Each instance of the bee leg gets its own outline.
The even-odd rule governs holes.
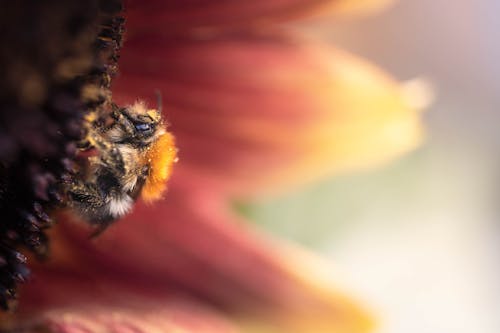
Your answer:
[[[110,226],[113,221],[114,220],[110,220],[103,223],[98,224],[94,230],[92,232],[89,237],[93,239],[99,236]]]
[[[105,165],[111,170],[113,170],[118,178],[125,173],[125,164],[122,156],[120,152],[116,146],[104,140],[100,135],[94,134],[89,137],[91,142],[92,146],[96,147],[100,152],[100,156],[101,162]]]
[[[92,145],[90,140],[86,139],[84,139],[77,143],[77,148],[83,151],[87,151],[95,147],[92,146]]]
[[[98,225],[103,224],[108,224],[108,222],[114,219],[113,217],[106,208],[106,198],[94,184],[86,183],[77,181],[77,182],[68,185],[67,193],[70,200],[70,205],[78,211],[80,215],[90,222]]]
[[[86,184],[82,182],[77,182],[68,186],[67,193],[71,201],[72,205],[81,206],[85,206],[87,210],[91,211],[95,211],[99,209],[103,204],[103,196],[99,193],[98,189],[90,184]]]
[[[130,191],[129,195],[133,200],[137,199],[147,178],[149,174],[149,169],[150,169],[149,165],[145,165],[141,170],[139,175],[138,176],[136,184],[132,190]]]
[[[101,154],[101,158],[102,162],[110,168],[115,174],[118,178],[126,172],[125,168],[125,164],[122,156],[119,150],[114,146],[110,145],[108,150],[103,150]]]

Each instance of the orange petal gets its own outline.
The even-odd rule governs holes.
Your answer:
[[[27,318],[36,318],[44,313],[61,310],[78,313],[100,313],[102,307],[108,307],[137,306],[148,302],[172,304],[169,300],[192,299],[221,310],[243,330],[251,331],[267,329],[272,332],[365,332],[373,323],[362,309],[333,286],[332,280],[322,280],[322,276],[309,259],[288,247],[278,247],[244,225],[240,219],[228,212],[220,197],[202,184],[194,184],[190,189],[175,183],[175,175],[168,198],[164,203],[150,207],[139,205],[133,215],[112,227],[96,241],[89,240],[87,233],[77,226],[66,224],[60,231],[51,261],[35,270],[35,279],[24,288],[20,302],[19,314]]]
[[[176,168],[181,171],[185,169],[229,185],[232,192],[246,193],[258,190],[272,190],[278,185],[300,184],[342,171],[375,165],[389,160],[417,146],[422,136],[420,116],[400,85],[381,71],[364,61],[327,45],[301,40],[291,40],[279,35],[240,34],[205,40],[180,41],[151,36],[129,41],[122,55],[122,74],[115,86],[116,97],[129,101],[139,97],[151,97],[156,89],[161,89],[165,102],[166,116],[171,123],[179,145],[181,162]]]
[[[192,32],[205,33],[213,29],[232,27],[232,28],[255,25],[262,25],[267,23],[305,17],[319,14],[323,15],[334,14],[349,14],[361,12],[369,12],[382,7],[391,0],[256,0],[250,1],[214,0],[191,1],[181,0],[173,1],[151,0],[146,1],[130,0],[126,2],[127,23],[128,31],[132,35],[138,32],[151,31],[156,31],[168,34],[183,32]]]

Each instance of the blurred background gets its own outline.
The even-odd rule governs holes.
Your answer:
[[[325,18],[301,24],[298,29],[309,31],[380,66],[402,81],[422,76],[431,81],[436,91],[436,101],[424,116],[428,131],[427,142],[419,149],[390,164],[375,170],[342,175],[277,198],[249,204],[244,210],[257,224],[273,233],[299,242],[327,256],[361,298],[369,303],[382,321],[379,333],[500,332],[500,275],[498,263],[500,257],[499,208],[499,157],[500,139],[498,107],[500,103],[500,43],[497,35],[500,30],[500,2],[493,0],[401,0],[379,15],[342,21]]]

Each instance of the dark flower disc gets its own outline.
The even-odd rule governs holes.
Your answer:
[[[20,252],[29,251],[40,259],[46,257],[48,250],[48,242],[45,230],[53,223],[50,217],[51,211],[64,203],[64,195],[59,184],[69,180],[77,168],[75,157],[78,145],[85,136],[86,123],[91,119],[96,122],[104,121],[112,103],[110,89],[111,80],[117,70],[118,52],[121,46],[124,22],[121,1],[109,0],[68,1],[64,0],[39,1],[22,0],[3,2],[0,14],[0,74],[0,180],[0,308],[9,309],[15,304],[17,284],[29,279],[29,270],[26,265],[27,257]]]

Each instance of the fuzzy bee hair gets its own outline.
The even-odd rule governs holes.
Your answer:
[[[69,199],[69,206],[82,218],[97,226],[101,231],[115,220],[122,217],[131,211],[134,203],[141,194],[145,201],[150,202],[161,198],[171,173],[172,165],[176,160],[176,150],[173,136],[166,129],[160,111],[153,109],[148,109],[142,101],[123,108],[115,107],[111,115],[112,123],[107,126],[94,126],[90,128],[86,141],[86,150],[93,150],[95,154],[89,157],[84,157],[83,166],[73,181],[67,184],[67,192]]]

